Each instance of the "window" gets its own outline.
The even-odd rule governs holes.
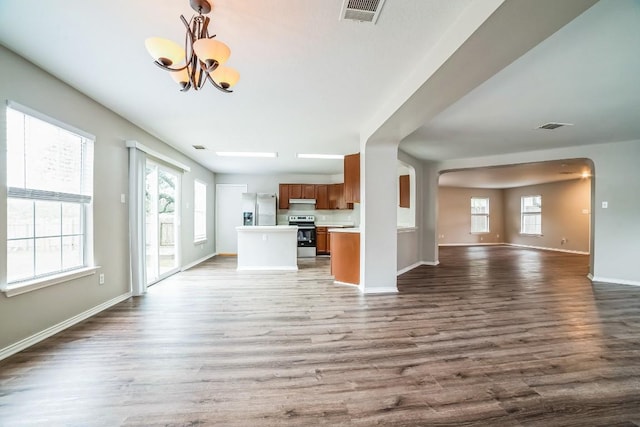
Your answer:
[[[521,197],[521,234],[541,235],[541,198],[540,194],[535,196],[525,196]]]
[[[6,113],[7,129],[7,283],[15,283],[48,276],[85,267],[88,263],[87,224],[90,219],[93,181],[92,175],[93,137],[16,104],[10,103]]]
[[[471,197],[471,233],[489,233],[489,198]]]
[[[197,242],[207,240],[206,220],[207,214],[206,210],[207,200],[206,194],[207,190],[207,186],[206,184],[196,180],[194,183],[194,241]]]

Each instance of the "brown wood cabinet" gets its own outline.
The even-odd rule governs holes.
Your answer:
[[[410,208],[410,175],[400,175],[399,178],[399,207]]]
[[[329,246],[329,242],[328,241],[329,235],[327,227],[316,227],[316,246],[317,254],[330,254]]]
[[[353,203],[348,203],[345,201],[344,190],[344,183],[340,183],[336,184],[329,184],[329,196],[328,194],[329,201],[329,209],[353,209]]]
[[[325,184],[319,184],[315,186],[315,194],[316,204],[315,209],[331,209],[329,201],[329,185]]]
[[[279,193],[278,208],[284,210],[289,209],[289,184],[279,184]]]
[[[315,208],[319,210],[342,209],[353,209],[353,204],[345,202],[344,191],[344,183],[332,184],[291,184],[281,183],[279,186],[279,193],[278,208],[282,210],[286,210],[290,208],[289,199],[316,199],[316,204]]]
[[[292,199],[299,199],[303,198],[302,195],[302,184],[288,184],[289,188],[289,198]]]
[[[360,153],[349,155],[345,155],[344,160],[344,195],[346,203],[360,203]]]
[[[316,185],[314,184],[302,184],[302,199],[313,199],[317,196],[315,194],[316,190],[315,189]]]
[[[356,232],[334,232],[330,234],[331,244],[331,273],[337,282],[359,285],[360,263],[359,259],[360,253],[360,234]]]

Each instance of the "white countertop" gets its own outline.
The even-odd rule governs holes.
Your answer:
[[[281,225],[277,225],[275,226],[236,226],[236,230],[240,231],[259,232],[284,232],[288,231],[297,230],[298,228],[297,226]]]
[[[357,227],[344,227],[342,228],[331,228],[327,231],[329,232],[334,233],[360,233],[360,229]]]
[[[355,226],[352,224],[333,224],[327,223],[329,224],[315,223],[316,227],[336,228],[352,228]]]

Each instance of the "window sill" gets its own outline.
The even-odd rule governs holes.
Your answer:
[[[194,240],[194,245],[197,245],[206,243],[209,240],[206,238],[201,238],[203,239],[198,239]]]
[[[1,291],[5,294],[6,297],[12,297],[47,287],[66,282],[79,278],[95,274],[95,271],[102,267],[98,266],[95,266],[93,267],[87,267],[66,272],[54,275],[18,283],[6,285]]]
[[[487,232],[470,232],[470,234],[475,235],[487,235],[492,233],[489,231],[485,231]]]
[[[544,235],[540,234],[524,233],[518,233],[522,236],[529,237],[541,237]]]

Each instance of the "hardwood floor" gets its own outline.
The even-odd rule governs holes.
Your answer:
[[[592,284],[586,279],[589,257],[507,247],[441,248],[439,267],[422,266],[398,278],[398,295],[362,296],[354,287],[333,285],[329,272],[329,258],[303,259],[299,272],[257,273],[235,272],[235,258],[219,257],[153,286],[146,296],[125,302],[0,363],[0,425],[141,426],[182,426],[205,425],[236,426],[380,425],[469,426],[640,426],[640,287]]]

